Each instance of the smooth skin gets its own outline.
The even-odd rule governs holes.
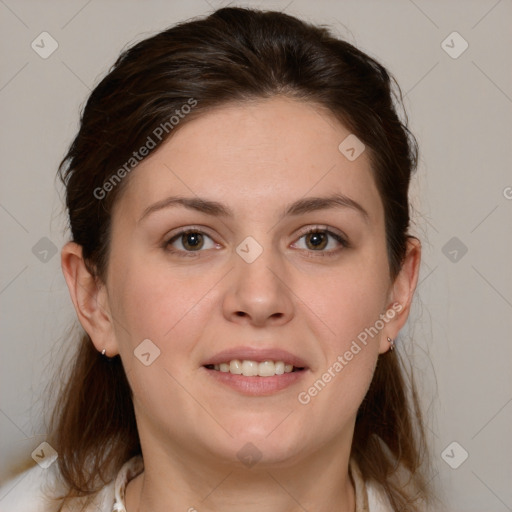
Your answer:
[[[120,354],[131,387],[145,466],[144,472],[128,484],[126,498],[127,511],[167,512],[171,510],[287,512],[302,510],[354,512],[356,503],[348,466],[356,414],[368,388],[379,356],[389,350],[388,337],[395,338],[407,319],[418,276],[421,248],[417,239],[410,239],[401,274],[392,282],[387,258],[383,206],[373,178],[367,151],[351,162],[337,148],[350,132],[319,106],[281,97],[224,106],[183,124],[162,146],[133,170],[114,208],[108,272],[104,283],[88,274],[79,246],[70,242],[62,250],[62,267],[79,320],[100,353],[105,347],[108,357]],[[297,383],[270,396],[248,396],[216,381],[202,365],[219,351],[240,346],[284,349],[306,360],[308,369]],[[403,307],[306,406],[297,401],[299,393],[307,390],[351,345],[358,335],[374,323],[397,302]],[[325,197],[340,193],[358,203],[367,214],[350,205],[281,216],[290,204],[309,197]],[[150,209],[170,197],[202,198],[223,204],[234,216],[218,216],[177,205]],[[149,367],[134,356],[134,349],[147,338],[162,351]],[[248,264],[235,250],[250,235],[264,250],[254,262]],[[258,463],[249,468],[236,455],[250,441],[262,455]],[[194,228],[197,237],[176,236],[182,228]],[[327,233],[326,229],[349,240],[346,246]],[[318,235],[304,235],[309,228],[316,229]]]

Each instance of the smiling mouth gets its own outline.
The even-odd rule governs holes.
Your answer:
[[[276,361],[268,360],[261,362],[250,360],[239,360],[235,359],[228,362],[224,362],[219,364],[209,364],[204,366],[206,369],[248,377],[270,377],[283,374],[304,371],[305,367],[296,367],[283,361]]]

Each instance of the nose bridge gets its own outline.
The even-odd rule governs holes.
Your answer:
[[[279,274],[283,272],[281,258],[277,250],[273,246],[272,239],[268,234],[264,235],[260,234],[258,237],[261,243],[253,236],[246,237],[236,248],[236,254],[235,263],[237,280],[240,286],[250,286],[252,293],[260,293],[262,296],[277,292],[281,286]]]

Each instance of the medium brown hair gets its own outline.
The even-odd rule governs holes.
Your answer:
[[[73,241],[82,246],[84,258],[91,272],[101,280],[107,276],[112,209],[128,179],[127,175],[98,198],[98,193],[114,175],[153,134],[185,105],[195,101],[195,107],[159,140],[158,146],[184,125],[207,111],[230,103],[264,99],[280,95],[324,107],[366,145],[374,178],[383,203],[390,277],[394,279],[400,270],[406,251],[409,223],[408,186],[417,162],[417,143],[407,127],[407,115],[399,116],[396,106],[402,106],[402,97],[397,83],[381,64],[352,45],[332,35],[328,29],[308,24],[284,13],[240,8],[222,8],[207,17],[184,22],[140,42],[122,53],[110,71],[92,92],[83,110],[79,131],[61,164],[59,174],[66,187],[66,202]],[[130,388],[119,355],[109,360],[98,353],[87,334],[83,334],[66,383],[60,392],[51,420],[49,441],[57,449],[59,470],[69,490],[68,497],[90,495],[113,478],[121,465],[131,456],[141,453]],[[424,428],[413,380],[395,351],[380,355],[370,388],[357,414],[352,453],[365,479],[373,479],[381,484],[395,510],[416,510],[415,499],[425,500],[428,495],[423,463],[426,455]],[[394,477],[398,465],[406,470],[411,479],[407,488]]]

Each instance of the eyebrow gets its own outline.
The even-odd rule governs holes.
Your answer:
[[[294,216],[326,209],[341,208],[346,208],[354,210],[362,216],[366,222],[370,216],[361,204],[343,194],[338,193],[324,197],[309,197],[300,199],[287,206],[281,215],[280,219],[289,216]],[[149,206],[145,209],[138,222],[155,212],[172,207],[180,206],[209,215],[221,217],[234,217],[233,211],[227,206],[219,202],[197,197],[191,197],[171,196],[155,203]]]

